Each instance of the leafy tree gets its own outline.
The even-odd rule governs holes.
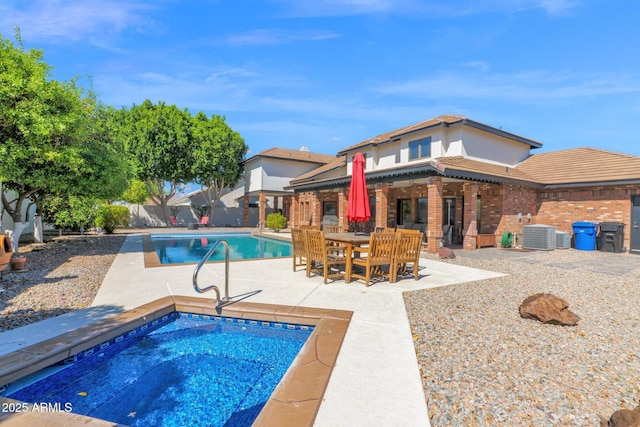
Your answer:
[[[224,117],[213,115],[209,118],[201,112],[193,117],[191,133],[194,141],[192,172],[196,183],[200,184],[203,196],[211,208],[210,223],[213,218],[216,203],[222,195],[223,191],[236,185],[242,176],[243,172],[242,161],[248,149],[239,133],[232,130],[226,123]]]
[[[59,195],[92,196],[105,199],[117,197],[124,189],[129,175],[127,162],[123,160],[124,153],[121,146],[112,138],[112,111],[100,104],[92,94],[87,95],[76,85],[76,81],[60,82],[50,79],[51,68],[42,59],[42,52],[34,49],[25,51],[20,43],[17,48],[11,41],[0,37],[0,177],[5,189],[13,190],[15,197],[11,200],[6,192],[2,191],[2,205],[14,221],[14,239],[17,243],[22,232],[28,223],[29,217],[21,218],[24,204],[35,203],[40,209],[42,200],[49,196]],[[15,37],[20,41],[19,32]]]
[[[123,193],[121,197],[122,200],[133,204],[142,204],[147,200],[148,196],[145,183],[139,180],[134,178],[129,183],[128,187]]]
[[[168,225],[167,208],[168,203],[181,187],[192,180],[191,165],[192,141],[190,135],[190,125],[191,115],[185,110],[180,110],[174,105],[169,106],[162,102],[155,105],[147,99],[143,104],[134,106],[128,110],[124,109],[119,112],[119,135],[132,159],[135,177],[146,184],[148,194],[157,205],[161,207]]]
[[[135,178],[130,181],[128,186],[124,193],[122,194],[121,199],[126,202],[137,205],[136,208],[136,216],[139,217],[139,211],[140,207],[139,205],[144,203],[148,198],[148,194],[146,186],[144,182]]]

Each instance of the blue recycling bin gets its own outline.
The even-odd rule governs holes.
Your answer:
[[[596,245],[597,239],[596,239],[598,224],[591,222],[576,222],[572,223],[574,235],[575,249],[580,250],[589,250],[591,251],[596,249]]]

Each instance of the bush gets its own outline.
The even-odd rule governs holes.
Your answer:
[[[512,247],[513,241],[513,235],[511,232],[507,231],[503,233],[501,243],[501,247],[504,248],[508,248]]]
[[[102,227],[106,234],[112,234],[116,227],[129,226],[129,211],[126,206],[108,205],[104,205],[98,209],[96,216],[95,223],[96,227]]]
[[[42,210],[43,220],[48,223],[53,224],[60,229],[69,229],[76,232],[82,229],[88,229],[95,223],[95,216],[99,206],[102,202],[94,198],[88,197],[80,197],[70,196],[66,197],[58,196],[52,196],[43,203]]]
[[[266,221],[266,227],[273,230],[273,231],[278,232],[282,229],[286,227],[287,223],[286,217],[279,213],[272,213],[267,216]]]

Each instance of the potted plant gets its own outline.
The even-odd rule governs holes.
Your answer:
[[[16,248],[14,241],[13,232],[7,229],[2,237],[2,241],[0,245],[0,258],[3,260],[0,262],[4,267],[0,268],[0,270],[6,268],[7,260],[11,270],[23,270],[26,261],[26,257],[17,253]]]
[[[23,270],[26,262],[26,258],[25,256],[14,253],[9,262],[11,270],[16,271]]]

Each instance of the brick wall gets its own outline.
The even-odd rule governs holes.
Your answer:
[[[572,223],[578,221],[609,222],[621,222],[625,224],[625,245],[629,247],[629,229],[631,221],[631,195],[640,194],[640,185],[596,186],[581,188],[563,188],[547,190],[541,190],[530,187],[508,184],[475,183],[482,207],[479,219],[480,227],[479,234],[494,234],[498,245],[505,230],[521,236],[524,224],[545,224],[555,226],[559,231],[572,232]],[[429,196],[428,187],[425,183],[401,188],[397,187],[388,188],[385,202],[381,188],[371,191],[370,195],[376,195],[376,208],[379,221],[386,217],[386,224],[375,224],[392,227],[396,225],[398,200],[403,199],[411,200],[412,218],[415,218],[416,199]],[[473,224],[468,217],[473,211],[463,189],[472,182],[442,182],[441,199],[445,197],[454,197],[456,201],[456,225],[468,234],[467,228]],[[307,192],[298,194],[298,202],[309,202],[309,214],[313,223],[319,223],[322,218],[322,202],[329,200],[339,203],[338,211],[342,208],[346,216],[346,206],[348,193],[346,189],[342,198],[335,192]],[[442,223],[442,211],[438,212],[436,199],[428,198],[429,219]],[[302,207],[292,203],[293,211],[297,211],[298,216],[302,216]],[[471,249],[472,240],[465,239],[465,248]],[[526,214],[531,214],[530,220]]]
[[[640,193],[640,186],[634,185],[605,187],[601,186],[588,187],[581,189],[568,189],[544,190],[539,192],[536,222],[555,226],[560,231],[572,232],[572,223],[576,221],[609,222],[622,222],[626,224],[625,238],[628,238],[628,231],[631,219],[631,195]]]

